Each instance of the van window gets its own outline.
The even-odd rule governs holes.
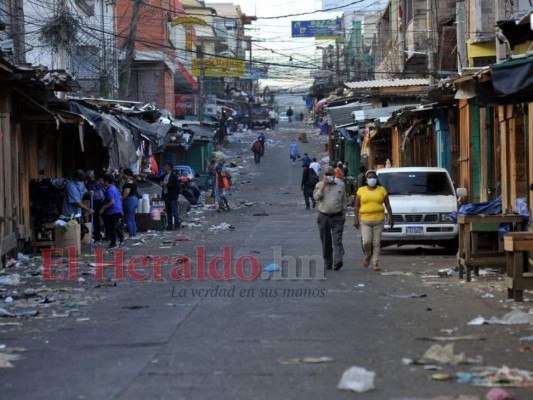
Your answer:
[[[413,195],[417,194],[432,195],[454,195],[454,190],[445,172],[427,172],[422,171],[418,172],[403,172],[385,173],[379,174],[379,183],[384,186],[390,195]]]

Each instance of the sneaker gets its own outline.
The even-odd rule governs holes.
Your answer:
[[[341,261],[337,262],[336,261],[334,268],[332,268],[336,271],[340,270],[343,266],[343,262]]]

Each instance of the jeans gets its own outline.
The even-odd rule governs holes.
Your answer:
[[[365,254],[365,258],[369,260],[372,259],[373,266],[378,266],[379,264],[380,247],[381,237],[384,228],[385,220],[379,221],[361,221],[360,224],[364,252]]]
[[[124,199],[123,204],[123,208],[125,221],[127,226],[128,233],[130,237],[136,237],[136,226],[135,215],[139,200],[136,196],[129,196]]]
[[[168,228],[179,228],[181,224],[180,213],[180,206],[178,200],[165,200],[165,207],[167,215],[168,221]]]
[[[124,240],[123,223],[122,214],[116,214],[109,214],[105,216],[104,221],[106,225],[106,235],[109,241],[109,247],[117,247],[117,236],[121,245]]]
[[[276,119],[271,118],[270,121],[270,129],[273,130],[275,129],[276,123]]]
[[[322,247],[325,268],[332,267],[333,263],[337,263],[343,261],[344,251],[342,240],[343,232],[344,230],[345,218],[343,214],[333,216],[329,216],[319,213],[317,219]]]

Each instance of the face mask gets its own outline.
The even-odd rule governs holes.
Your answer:
[[[333,176],[327,176],[327,182],[331,184],[334,183],[335,177]]]
[[[367,181],[368,185],[372,187],[375,187],[377,184],[377,178],[369,178]]]

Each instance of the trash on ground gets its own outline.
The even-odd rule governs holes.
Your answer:
[[[526,353],[527,352],[533,352],[533,348],[530,346],[522,346],[517,349],[518,352]]]
[[[446,277],[454,276],[457,271],[456,272],[456,268],[449,268],[445,269],[439,269],[438,272],[438,276],[443,278]]]
[[[346,370],[345,370],[338,384],[338,389],[344,390],[348,390],[356,392],[361,393],[371,390],[375,388],[374,384],[375,372],[369,371],[363,368],[355,366],[353,366]]]
[[[467,358],[464,353],[454,354],[454,344],[448,344],[443,346],[438,344],[434,344],[424,354],[421,359],[415,360],[412,364],[421,364],[421,365],[437,363],[447,365],[470,364],[479,364],[481,360]]]
[[[520,340],[520,341],[524,341],[533,342],[533,335],[530,336],[525,337],[521,337]]]
[[[76,322],[85,322],[90,320],[90,318],[78,318],[77,317]]]
[[[273,263],[268,265],[263,268],[263,271],[270,272],[280,271],[281,270],[281,266],[278,264]]]
[[[230,230],[234,230],[235,228],[235,227],[227,223],[222,223],[218,225],[212,225],[209,229],[209,231],[215,231]]]
[[[483,298],[493,298],[495,297],[494,294],[490,293],[486,293],[481,296]]]
[[[493,388],[489,390],[485,396],[485,400],[514,400],[515,398],[513,395],[504,389],[500,388]]]
[[[21,278],[19,274],[9,274],[11,275],[1,276],[0,279],[0,284],[4,285],[8,285],[15,286],[20,284],[20,278]]]
[[[414,293],[410,293],[412,294],[400,295],[389,295],[389,297],[404,299],[413,298],[426,298],[427,296],[427,294],[419,293],[421,294]]]
[[[454,377],[449,374],[445,373],[436,373],[431,375],[431,379],[433,380],[442,381],[446,381],[454,379],[452,378]]]
[[[413,273],[411,272],[397,271],[384,271],[380,273],[380,275],[385,276],[413,276]]]
[[[0,317],[12,317],[16,318],[18,317],[33,316],[37,316],[39,312],[36,310],[22,312],[14,313],[7,311],[6,309],[0,308]]]
[[[470,383],[476,386],[495,387],[531,387],[533,384],[533,372],[503,366],[502,368],[490,367],[479,367],[469,373],[458,373],[458,377],[462,376],[461,383]]]
[[[16,361],[21,359],[21,356],[17,354],[13,354],[1,353],[0,351],[0,368],[11,368],[15,366],[10,362],[12,361]]]
[[[284,365],[289,365],[308,364],[312,364],[325,363],[332,362],[335,360],[329,357],[305,357],[303,358],[281,359],[277,360],[278,363]]]
[[[466,335],[464,336],[444,336],[424,337],[420,337],[416,339],[418,340],[433,341],[482,341],[487,339],[482,337],[471,335]]]
[[[493,317],[489,319],[485,319],[484,317],[480,316],[468,322],[468,325],[472,325],[495,324],[503,325],[526,324],[533,323],[533,313],[525,313],[523,310],[516,309],[506,314],[501,318]]]

